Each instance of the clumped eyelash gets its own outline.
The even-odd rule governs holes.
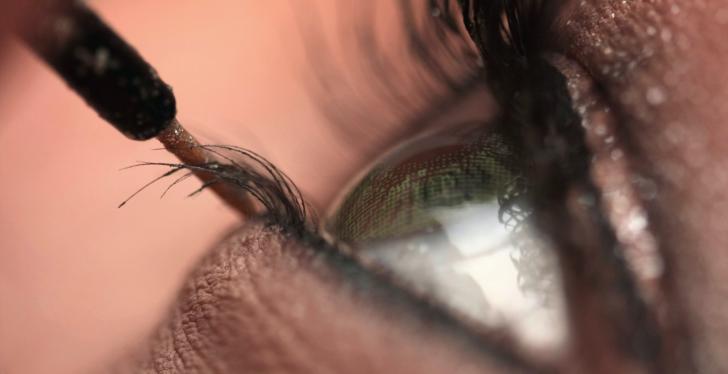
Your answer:
[[[335,103],[318,101],[327,117],[350,135],[359,130],[353,117],[369,118],[371,111],[364,103],[386,108],[393,113],[379,113],[390,120],[398,122],[409,113],[415,113],[435,102],[441,102],[435,107],[445,107],[444,101],[469,91],[473,84],[480,81],[480,68],[475,54],[463,41],[449,0],[428,0],[426,11],[439,13],[422,18],[417,12],[424,10],[413,6],[411,0],[404,0],[398,4],[407,38],[407,45],[415,57],[412,61],[418,75],[411,77],[412,83],[421,85],[415,90],[422,96],[404,94],[397,85],[393,85],[389,75],[393,70],[390,61],[371,58],[375,56],[381,57],[367,17],[355,17],[360,22],[356,25],[355,40],[367,63],[361,64],[359,74],[366,77],[376,77],[366,87],[372,90],[356,100],[357,107],[347,107],[341,100]],[[201,145],[205,150],[218,156],[221,161],[197,165],[181,163],[143,162],[128,167],[154,166],[169,167],[168,171],[142,186],[119,205],[123,206],[137,195],[159,181],[184,173],[171,182],[163,192],[162,197],[172,188],[196,172],[204,172],[216,176],[213,180],[202,185],[187,196],[194,196],[215,183],[227,183],[248,193],[258,201],[265,209],[268,222],[279,225],[291,232],[311,236],[316,226],[316,216],[309,208],[300,191],[290,179],[274,165],[263,157],[247,149],[228,145]],[[304,25],[301,29],[310,56],[319,56],[324,49],[319,37],[320,31],[311,25]],[[317,75],[313,91],[321,93],[329,83],[323,75]],[[432,117],[435,113],[429,113],[408,121],[415,124]],[[328,66],[325,60],[313,59],[310,66]],[[320,71],[312,68],[312,74]],[[336,71],[323,69],[329,73]]]
[[[240,147],[229,145],[200,145],[199,147],[218,157],[220,161],[211,162],[197,165],[182,163],[152,162],[141,162],[130,166],[124,169],[146,166],[163,166],[171,169],[141,187],[119,205],[120,208],[142,191],[159,181],[183,173],[172,181],[162,193],[161,198],[172,188],[189,177],[194,173],[202,172],[210,174],[215,177],[192,192],[187,196],[194,196],[216,183],[224,183],[239,189],[253,197],[265,210],[265,221],[282,227],[289,231],[300,235],[314,227],[316,218],[309,208],[302,194],[290,178],[273,164],[257,153]]]
[[[410,0],[403,0],[398,5],[407,39],[407,45],[415,57],[412,61],[419,74],[426,73],[428,78],[418,75],[414,82],[422,85],[416,91],[424,96],[416,99],[397,91],[398,87],[393,85],[389,75],[391,61],[369,58],[362,66],[361,75],[377,77],[374,81],[368,80],[372,85],[371,97],[383,97],[387,99],[385,107],[397,111],[393,116],[397,117],[403,111],[415,112],[417,108],[466,92],[473,82],[479,81],[479,68],[475,53],[466,46],[457,25],[457,20],[450,0],[428,0],[428,8],[423,9],[433,13],[423,19],[417,12],[424,10],[414,6]],[[197,165],[181,163],[151,162],[141,162],[124,169],[146,166],[163,166],[171,169],[141,187],[121,203],[120,208],[137,195],[159,181],[184,173],[171,182],[163,192],[162,197],[172,188],[196,172],[204,172],[216,176],[211,181],[202,185],[187,196],[194,196],[215,183],[226,183],[236,187],[251,195],[265,208],[268,221],[298,233],[314,231],[316,217],[308,207],[300,191],[290,179],[274,165],[259,154],[240,147],[227,145],[200,145],[207,151],[217,156],[221,161]],[[356,26],[355,38],[364,56],[379,56],[369,18],[357,17],[360,22]],[[319,55],[323,47],[314,27],[304,25],[301,30],[310,56]],[[324,111],[337,123],[353,131],[356,126],[349,126],[354,111],[350,108],[338,112],[346,116],[346,120],[331,111]],[[319,90],[326,86],[325,77],[318,75]],[[312,66],[326,65],[323,61],[314,60]],[[438,94],[427,94],[433,91],[444,91]],[[341,105],[333,104],[338,109],[342,109]],[[331,102],[323,108],[331,108]],[[364,116],[367,111],[363,110],[360,114]],[[318,70],[312,68],[314,75]]]

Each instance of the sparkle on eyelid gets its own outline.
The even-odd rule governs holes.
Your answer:
[[[615,149],[610,152],[610,158],[614,161],[620,160],[624,155],[622,150],[620,149]]]
[[[595,133],[600,136],[602,136],[606,135],[607,131],[607,129],[605,126],[600,124],[595,127]]]
[[[650,87],[646,92],[645,96],[648,103],[651,105],[655,106],[663,104],[667,100],[667,96],[663,89],[659,87]]]

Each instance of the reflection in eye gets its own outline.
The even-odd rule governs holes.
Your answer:
[[[324,226],[325,233],[351,250],[364,261],[391,274],[410,288],[445,305],[463,317],[490,328],[505,329],[525,347],[550,352],[563,347],[566,334],[566,321],[557,258],[546,242],[528,222],[529,210],[524,197],[527,185],[519,170],[519,157],[503,136],[478,124],[442,133],[427,135],[398,146],[377,162],[335,206]]]

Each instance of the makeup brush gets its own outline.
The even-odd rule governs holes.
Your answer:
[[[72,89],[86,101],[99,115],[127,137],[134,140],[147,140],[155,137],[184,164],[202,166],[216,161],[215,156],[203,147],[176,119],[176,101],[171,87],[161,80],[156,71],[133,47],[126,42],[86,5],[80,1],[66,2],[51,2],[42,9],[41,19],[30,28],[21,33],[22,38],[36,54],[55,70]],[[193,170],[196,176],[228,204],[245,216],[253,215],[255,209],[250,197],[240,189],[222,182],[215,183],[215,176],[202,170]]]

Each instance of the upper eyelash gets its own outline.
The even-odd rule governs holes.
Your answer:
[[[467,91],[479,75],[472,55],[467,55],[464,44],[453,45],[449,44],[457,32],[455,16],[447,5],[437,0],[429,0],[430,9],[441,9],[440,17],[425,18],[426,24],[417,28],[415,11],[419,10],[411,5],[410,0],[406,0],[399,3],[410,46],[416,51],[418,67],[431,74],[432,79],[428,86],[420,87],[418,92],[425,96],[416,101],[409,95],[396,94],[382,65],[371,64],[378,67],[381,75],[375,75],[376,79],[368,82],[379,82],[381,89],[373,91],[381,94],[387,92],[390,98],[403,97],[395,107],[390,101],[386,108],[399,111],[406,107],[412,112],[433,102],[437,102]],[[269,221],[295,233],[301,234],[316,228],[316,217],[308,207],[301,193],[292,181],[274,165],[261,156],[247,149],[225,145],[202,145],[205,149],[220,156],[223,161],[201,165],[174,163],[145,162],[130,166],[165,166],[171,169],[143,186],[120,204],[124,204],[153,183],[182,171],[203,171],[218,176],[218,183],[229,183],[248,192],[265,207]],[[309,49],[316,50],[310,43],[319,37],[304,26],[302,30]],[[357,39],[360,43],[372,36],[364,23],[358,29]],[[445,59],[441,62],[431,50],[433,45],[441,45]],[[460,76],[448,74],[453,65],[467,72]],[[353,129],[349,120],[333,120],[343,128]],[[162,195],[187,177],[186,173],[172,182]],[[445,87],[442,94],[429,95],[427,91]],[[204,184],[189,195],[195,195],[211,185]],[[346,111],[346,118],[351,119],[352,111]],[[393,113],[396,118],[402,113]],[[465,60],[457,60],[458,55]],[[336,117],[331,111],[327,113]]]
[[[185,170],[189,172],[175,179],[163,192],[162,197],[166,194],[168,190],[190,176],[191,172],[203,171],[217,177],[210,182],[205,183],[187,196],[192,196],[209,187],[214,183],[226,183],[244,191],[254,198],[265,208],[266,221],[283,227],[289,232],[301,235],[315,226],[316,217],[309,208],[302,194],[290,178],[273,164],[257,153],[240,147],[229,145],[199,145],[205,150],[217,156],[220,161],[197,165],[181,163],[151,162],[142,162],[126,168],[145,166],[163,166],[171,169],[141,187],[119,205],[120,208],[140,192],[156,182]]]

